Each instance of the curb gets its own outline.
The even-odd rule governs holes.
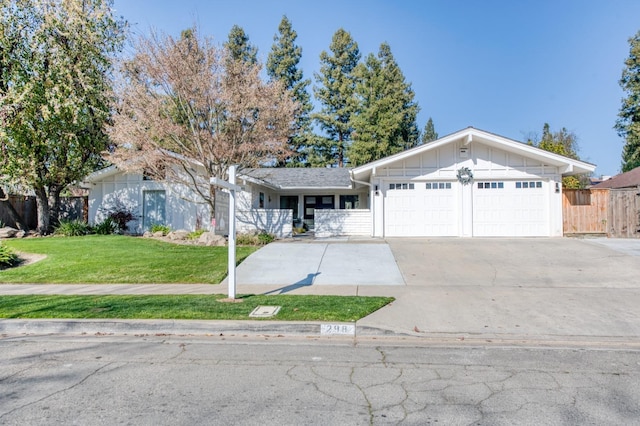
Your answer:
[[[358,334],[370,336],[399,335],[395,333],[368,327],[359,327],[354,323],[296,322],[273,321],[203,320],[116,320],[94,319],[71,320],[67,319],[34,319],[30,320],[18,319],[2,319],[0,323],[0,333],[5,334],[145,334],[168,335],[200,335],[204,336],[221,335],[271,335],[315,337],[326,336],[333,336],[354,337]]]

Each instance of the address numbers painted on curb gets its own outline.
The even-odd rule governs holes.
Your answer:
[[[351,324],[321,324],[321,335],[355,335],[355,325]]]

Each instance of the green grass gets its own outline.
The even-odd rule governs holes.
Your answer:
[[[307,321],[339,321],[344,322],[355,321],[368,315],[393,301],[391,297],[277,295],[242,295],[243,303],[222,303],[218,301],[225,295],[205,295],[99,296],[21,295],[19,296],[1,296],[0,301],[0,318],[18,318],[115,319],[181,319],[204,320],[237,320],[250,319],[249,315],[258,305],[272,305],[281,306],[280,312],[267,320]]]
[[[16,251],[47,255],[45,259],[30,265],[0,270],[0,283],[82,283],[93,284],[116,283],[207,283],[216,284],[221,282],[227,274],[228,251],[226,247],[209,247],[172,244],[145,238],[110,235],[91,235],[80,237],[54,237],[5,240],[4,244]],[[257,249],[254,247],[237,247],[237,262],[241,261]]]

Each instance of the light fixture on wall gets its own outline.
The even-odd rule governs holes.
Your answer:
[[[558,182],[556,182],[555,185],[555,192],[558,193],[560,192],[560,187]]]
[[[378,185],[375,185],[374,187],[375,191],[375,195],[379,195],[379,190],[377,189],[379,189]]]

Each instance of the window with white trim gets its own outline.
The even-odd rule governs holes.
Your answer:
[[[504,187],[504,182],[477,182],[477,188],[480,189],[503,189]]]
[[[518,189],[529,189],[542,188],[542,181],[518,181],[516,182],[515,183],[515,188]]]
[[[449,189],[453,188],[451,182],[427,182],[426,184],[426,188],[427,190],[434,189]]]
[[[414,183],[390,183],[389,185],[389,189],[392,190],[412,190],[415,188]]]

